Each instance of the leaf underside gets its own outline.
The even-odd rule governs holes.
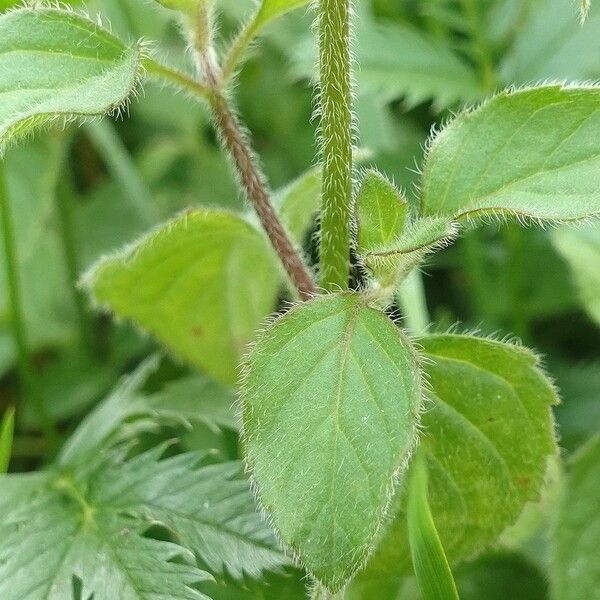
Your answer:
[[[201,368],[221,382],[230,384],[236,382],[238,362],[246,346],[263,320],[274,308],[276,294],[281,277],[275,257],[264,236],[239,216],[225,211],[209,209],[197,209],[177,217],[146,236],[134,245],[97,263],[85,277],[85,284],[98,303],[122,317],[129,319],[155,336],[170,349],[175,356]]]
[[[10,143],[27,134],[33,129],[55,121],[63,124],[71,119],[91,117],[115,112],[123,107],[139,79],[141,49],[139,45],[128,47],[108,32],[85,17],[69,11],[46,8],[22,8],[0,15],[0,153]]]

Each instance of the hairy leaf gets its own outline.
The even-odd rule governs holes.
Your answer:
[[[600,536],[600,434],[584,446],[572,461],[570,472],[565,484],[553,533],[552,580],[555,599],[560,600],[578,600],[584,598],[591,600],[598,600],[600,596],[600,561],[598,540]]]
[[[585,228],[573,230],[562,230],[553,232],[552,239],[555,246],[571,268],[574,280],[579,292],[581,302],[591,317],[600,325],[600,270],[598,266],[600,262],[600,225],[594,224]]]
[[[408,215],[408,205],[405,199],[392,183],[377,171],[369,170],[364,175],[356,198],[357,242],[357,249],[359,253],[364,254],[375,248],[392,243],[404,230]]]
[[[0,16],[0,152],[14,139],[27,134],[32,129],[56,120],[60,123],[72,119],[101,115],[118,111],[124,104],[134,89],[139,76],[140,46],[127,47],[115,37],[85,17],[69,11],[45,7],[31,8],[27,7],[11,11]]]
[[[393,478],[405,464],[414,443],[421,401],[420,373],[415,354],[409,342],[384,314],[368,307],[360,296],[345,294],[328,296],[298,306],[280,318],[259,339],[248,358],[246,377],[242,392],[244,443],[248,463],[258,487],[260,499],[284,541],[298,554],[308,571],[332,590],[337,590],[347,581],[370,553],[393,491]]]
[[[506,527],[516,520],[526,503],[537,499],[545,476],[548,457],[556,453],[553,419],[549,408],[557,402],[556,391],[541,370],[536,356],[522,347],[469,336],[447,334],[428,336],[419,340],[429,361],[426,370],[431,386],[431,402],[423,413],[421,445],[429,471],[429,499],[434,520],[448,558],[452,562],[471,557],[492,543]],[[359,577],[362,583],[377,581],[397,582],[411,569],[405,518],[405,497],[401,493],[396,500],[398,513],[367,568]]]
[[[433,139],[424,167],[421,207],[423,215],[447,215],[453,218],[466,218],[489,215],[510,215],[537,220],[564,221],[581,219],[600,213],[600,189],[598,176],[600,165],[600,88],[551,85],[499,94],[475,110],[461,114]]]
[[[171,350],[174,355],[198,366],[223,383],[234,383],[240,355],[262,321],[274,309],[275,297],[280,280],[280,271],[274,255],[264,236],[240,217],[225,211],[206,209],[197,209],[177,217],[122,251],[99,262],[86,275],[85,284],[97,302],[115,312],[117,316],[127,318],[154,335]]]

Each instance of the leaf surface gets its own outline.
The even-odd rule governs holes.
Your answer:
[[[522,347],[469,336],[448,334],[424,337],[419,340],[426,358],[430,360],[425,369],[431,385],[431,402],[423,413],[420,447],[426,460],[429,473],[429,500],[434,521],[450,563],[474,556],[495,541],[502,531],[516,520],[527,502],[537,500],[545,477],[548,458],[557,452],[550,407],[557,402],[556,391],[541,370],[536,356]],[[395,501],[398,513],[365,571],[357,577],[364,584],[375,581],[399,582],[410,570],[410,557],[405,520],[405,496],[399,493]]]
[[[115,112],[123,106],[134,89],[139,75],[140,45],[128,47],[107,31],[85,17],[70,11],[43,7],[16,9],[0,16],[0,151],[15,139],[26,134],[32,129],[56,120],[61,122]]]
[[[577,600],[581,598],[596,600],[600,599],[600,553],[598,543],[600,536],[600,435],[596,435],[573,458],[562,495],[553,532],[552,579],[553,596],[558,600]]]
[[[14,408],[9,408],[4,414],[0,422],[0,475],[7,472],[11,456],[14,431]]]
[[[242,352],[263,320],[274,308],[276,294],[281,277],[279,267],[265,237],[240,217],[224,210],[198,209],[177,217],[144,237],[134,245],[97,263],[85,276],[85,284],[97,302],[113,311],[118,316],[129,319],[158,338],[176,356],[201,368],[221,382],[232,383],[236,380],[237,367]]]
[[[260,498],[284,541],[298,554],[308,571],[332,590],[337,590],[347,581],[370,553],[393,491],[393,477],[406,462],[414,443],[421,401],[420,372],[415,354],[409,342],[384,314],[367,307],[358,295],[330,295],[296,307],[282,317],[258,340],[247,361],[247,372],[242,392],[244,439],[247,461],[257,484]]]
[[[259,28],[271,21],[296,8],[309,4],[310,0],[263,0],[258,13],[256,21]]]
[[[456,219],[489,215],[509,215],[541,221],[567,221],[581,219],[600,213],[600,89],[595,87],[566,87],[552,85],[499,94],[475,110],[461,114],[434,138],[425,162],[421,210],[423,215],[446,215]]]

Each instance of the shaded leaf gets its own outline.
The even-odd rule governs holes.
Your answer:
[[[384,314],[367,307],[360,296],[347,294],[327,296],[298,306],[280,318],[260,337],[248,358],[242,394],[244,447],[263,507],[269,512],[283,540],[298,554],[308,571],[332,590],[337,590],[347,581],[370,553],[393,491],[392,476],[400,474],[414,443],[421,400],[420,373],[415,354],[409,342]]]
[[[14,408],[9,408],[4,414],[0,422],[0,475],[7,472],[10,461],[12,450],[12,446],[14,430]]]
[[[600,435],[596,435],[572,460],[569,473],[562,496],[553,533],[552,582],[554,597],[558,600],[578,600],[582,598],[596,600],[600,599],[600,561],[598,540],[600,536]]]
[[[274,254],[264,236],[240,217],[225,211],[209,209],[195,209],[175,218],[120,252],[104,259],[91,268],[83,282],[97,302],[115,312],[117,316],[127,318],[154,335],[176,356],[203,369],[221,382],[234,383],[240,355],[263,320],[274,308],[276,294],[280,281],[280,270]]]
[[[600,270],[598,266],[600,262],[600,227],[597,223],[584,228],[572,230],[563,229],[552,233],[552,238],[554,245],[570,266],[575,284],[579,291],[579,297],[582,305],[593,319],[600,325]]]

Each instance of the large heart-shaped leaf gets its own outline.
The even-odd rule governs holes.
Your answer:
[[[207,209],[198,209],[179,216],[124,250],[102,260],[90,270],[84,281],[96,300],[120,316],[130,319],[154,335],[177,356],[201,368],[222,382],[231,383],[235,382],[239,358],[261,322],[274,309],[275,297],[280,280],[280,270],[266,238],[242,218],[226,211]]]
[[[541,221],[565,221],[581,219],[600,213],[600,88],[592,86],[582,87],[567,87],[554,85],[501,93],[473,111],[462,113],[433,139],[424,167],[421,209],[424,215],[446,215],[452,218],[464,218],[491,215],[509,215]]]
[[[394,489],[393,478],[405,464],[414,444],[421,401],[420,369],[410,342],[385,314],[368,307],[359,295],[345,294],[327,296],[296,307],[279,319],[257,342],[248,359],[242,394],[245,452],[263,505],[283,539],[301,559],[308,571],[332,590],[338,590],[360,566],[371,551]]]
[[[134,89],[140,73],[140,45],[128,46],[87,18],[70,11],[44,7],[13,10],[0,16],[0,151],[16,138],[27,134],[31,129],[53,121],[60,123],[73,119],[101,115],[117,111],[122,107]]]
[[[447,334],[430,336],[420,339],[425,355],[429,360],[425,370],[431,385],[431,402],[423,413],[421,443],[429,471],[429,499],[434,520],[449,560],[456,561],[473,556],[492,543],[507,526],[516,520],[526,503],[537,499],[545,477],[548,458],[555,453],[554,424],[550,407],[558,401],[555,390],[540,368],[538,359],[532,352],[519,346],[468,336]],[[400,580],[410,572],[410,555],[407,536],[405,498],[401,493],[396,500],[398,514],[366,570],[359,576],[361,585],[369,589],[386,584],[396,589]]]

